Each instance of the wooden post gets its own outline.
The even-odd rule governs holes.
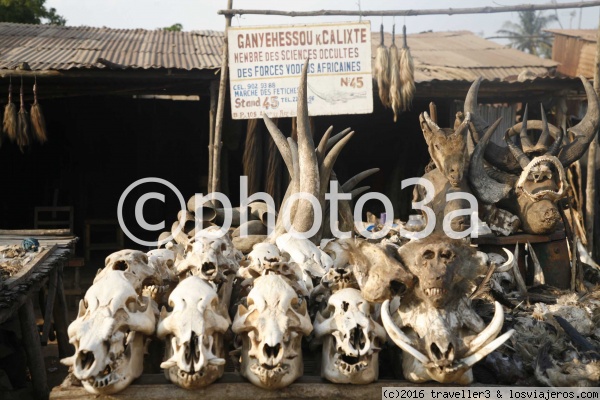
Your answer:
[[[40,337],[36,323],[33,306],[31,298],[27,298],[24,304],[20,307],[18,312],[20,321],[22,339],[28,360],[28,364],[32,379],[34,395],[36,399],[44,399],[48,398],[49,390],[47,384],[47,378],[44,360],[40,342]]]
[[[216,120],[217,106],[218,84],[216,80],[212,80],[210,84],[210,99],[209,122],[209,134],[208,157],[208,173],[207,192],[210,192],[212,190],[213,158],[214,146],[215,124]]]
[[[594,241],[594,218],[596,198],[596,167],[595,163],[596,159],[596,150],[598,146],[597,131],[595,137],[591,143],[588,152],[587,178],[586,193],[586,210],[585,217],[586,233],[588,244],[588,251],[592,257],[593,255]],[[597,41],[595,61],[594,82],[594,87],[596,94],[600,96],[600,24],[597,33]]]
[[[53,315],[54,323],[58,345],[58,350],[59,358],[64,358],[74,354],[74,348],[72,344],[70,344],[68,334],[68,326],[67,305],[64,290],[64,281],[63,276],[64,264],[61,264],[56,267],[57,278],[55,304],[54,305]]]
[[[222,63],[221,68],[219,90],[216,119],[214,139],[213,145],[214,149],[212,164],[213,168],[212,175],[211,192],[218,192],[220,189],[220,155],[222,144],[221,140],[222,134],[222,127],[223,123],[225,102],[228,73],[228,29],[231,25],[231,15],[227,15],[224,35]],[[233,4],[233,0],[228,0],[228,9],[231,9]]]

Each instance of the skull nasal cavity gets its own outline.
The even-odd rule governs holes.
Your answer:
[[[276,358],[281,350],[281,344],[277,343],[275,346],[271,346],[267,344],[265,344],[263,349],[266,357],[269,358]]]
[[[206,275],[213,275],[216,270],[215,265],[211,262],[204,262],[202,266],[202,272]]]
[[[80,364],[81,368],[85,370],[91,368],[95,360],[95,357],[92,351],[81,351],[78,359],[79,359]]]
[[[128,266],[126,262],[122,260],[117,260],[113,265],[112,269],[115,270],[125,271],[127,270]]]
[[[436,343],[432,343],[430,346],[431,354],[438,360],[446,359],[450,359],[452,354],[453,354],[453,347],[452,343],[449,344],[447,350],[444,352],[440,349]]]

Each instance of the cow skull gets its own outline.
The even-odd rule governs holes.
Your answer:
[[[225,362],[224,355],[223,335],[231,324],[228,314],[223,315],[218,306],[218,295],[214,286],[195,276],[190,276],[182,281],[171,294],[169,298],[169,306],[173,308],[169,314],[163,306],[157,328],[157,337],[166,340],[165,353],[165,360],[160,367],[165,369],[165,376],[172,382],[185,389],[194,389],[207,386],[223,375]]]
[[[306,301],[296,293],[285,277],[278,274],[270,273],[256,279],[247,299],[247,307],[240,304],[232,326],[233,332],[241,336],[242,340],[241,369],[241,375],[247,378],[252,383],[262,388],[275,389],[286,387],[303,374],[303,365],[301,343],[302,337],[311,334],[312,327],[307,311]]]
[[[136,378],[142,375],[146,336],[153,334],[155,326],[155,306],[148,297],[140,296],[131,283],[125,271],[111,270],[93,284],[80,303],[77,319],[70,324],[68,331],[70,341],[75,347],[75,355],[62,360],[62,363],[72,367],[74,376],[81,381],[85,389],[90,393],[105,395],[115,393],[124,389]]]
[[[359,290],[351,288],[346,288],[338,291],[329,298],[326,309],[317,314],[314,326],[315,338],[323,341],[322,364],[321,376],[332,382],[337,383],[368,384],[378,379],[378,353],[381,345],[386,339],[386,333],[382,326],[372,319],[372,307],[362,296]]]

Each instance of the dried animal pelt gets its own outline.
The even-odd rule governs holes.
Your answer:
[[[47,141],[47,136],[45,119],[42,112],[41,107],[38,102],[37,95],[37,81],[33,85],[34,102],[32,106],[30,111],[31,115],[31,129],[33,134],[39,143],[42,144]]]
[[[389,55],[388,50],[384,44],[384,39],[383,24],[381,24],[380,32],[381,40],[380,44],[377,49],[374,69],[375,75],[377,81],[379,97],[382,103],[386,108],[390,108],[390,74]]]
[[[22,152],[25,147],[29,145],[30,125],[29,114],[25,108],[24,97],[23,85],[21,81],[20,96],[20,109],[18,113],[17,124],[17,144]]]
[[[414,79],[414,62],[407,44],[406,30],[406,26],[403,26],[403,46],[400,52],[400,65],[399,69],[401,86],[401,99],[402,109],[405,111],[411,108],[410,107],[416,90]]]
[[[16,105],[12,101],[12,82],[10,82],[8,90],[8,104],[5,106],[3,124],[3,133],[13,142],[17,139],[17,112]]]
[[[400,55],[399,50],[395,44],[395,24],[392,33],[392,44],[389,49],[390,81],[389,95],[390,101],[390,105],[394,113],[394,122],[396,122],[399,111],[402,109],[401,86],[400,69]]]

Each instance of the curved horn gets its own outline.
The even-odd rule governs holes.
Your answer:
[[[559,129],[559,131],[556,137],[554,142],[548,149],[546,153],[546,155],[548,155],[557,156],[560,151],[562,147],[564,134],[564,130],[563,129]]]
[[[332,169],[334,164],[342,150],[348,142],[353,136],[354,132],[350,132],[350,133],[337,143],[327,155],[324,159],[319,171],[320,177],[320,183],[321,193],[319,198],[324,198],[325,193],[327,192],[328,184],[331,174]]]
[[[505,248],[503,248],[503,249],[506,254],[508,258],[506,262],[496,268],[496,273],[507,272],[513,269],[513,263],[515,262],[515,258],[512,252]]]
[[[328,142],[332,131],[333,131],[333,126],[330,126],[325,133],[321,139],[317,148],[317,159],[319,164],[321,164],[325,156],[326,148]]]
[[[504,321],[504,312],[502,307],[499,302],[495,301],[495,311],[494,316],[492,320],[488,326],[483,330],[470,342],[468,352],[464,355],[467,357],[477,352],[484,346],[491,341],[498,335],[502,328]]]
[[[514,157],[519,163],[522,169],[525,169],[531,161],[524,152],[513,143],[509,136],[507,131],[505,134],[505,141],[510,151]],[[526,124],[523,125],[526,126]]]
[[[263,115],[263,119],[268,130],[280,153],[288,169],[290,176],[293,172],[293,169],[291,157],[289,148],[286,139],[285,135],[281,132],[277,126],[266,114]]]
[[[325,152],[326,152],[330,149],[340,140],[347,134],[351,131],[351,128],[347,128],[330,138],[328,140],[325,148]]]
[[[373,168],[361,172],[348,180],[342,185],[342,189],[343,189],[345,193],[347,193],[355,188],[358,183],[370,176],[380,171],[380,169],[378,168]]]
[[[432,120],[427,112],[423,112],[424,119],[425,119],[429,127],[434,129],[437,130],[441,130],[441,129],[437,124],[437,123]]]
[[[312,134],[311,134],[307,100],[307,73],[309,62],[308,58],[304,64],[301,77],[298,95],[297,122],[298,136],[298,150],[300,173],[299,179],[300,183],[299,188],[300,192],[308,194],[318,198],[320,191],[319,169]],[[307,232],[313,224],[314,215],[314,211],[311,204],[308,200],[299,199],[293,223],[294,229],[298,232]]]
[[[475,129],[475,132],[473,132],[474,140],[477,144],[480,138],[480,134],[486,130],[490,125],[479,115],[478,110],[478,91],[482,80],[481,76],[474,81],[469,90],[465,99],[463,111],[465,114],[470,113],[471,115],[471,120]]]
[[[585,117],[575,126],[568,130],[574,135],[575,139],[571,142],[563,147],[559,157],[562,164],[566,167],[581,157],[586,152],[600,125],[600,111],[598,98],[591,84],[582,76],[579,77],[584,86],[587,95],[588,107]]]
[[[497,128],[501,120],[499,118],[488,130],[476,146],[472,156],[471,162],[469,166],[469,181],[473,190],[479,199],[486,203],[492,204],[496,203],[507,196],[512,188],[510,185],[500,183],[490,178],[485,171],[483,161],[483,156],[487,145],[493,133]]]
[[[467,357],[460,360],[459,363],[466,367],[470,367],[482,359],[501,345],[513,335],[516,330],[512,329],[499,337],[492,341],[487,344],[472,355]]]
[[[540,104],[541,110],[542,125],[543,127],[542,132],[533,150],[533,151],[543,153],[547,152],[548,146],[548,142],[550,134],[548,124],[547,118],[543,104]]]
[[[534,147],[530,140],[527,132],[528,130],[527,126],[528,116],[528,105],[526,105],[525,110],[523,115],[523,119],[519,136],[521,141],[521,147],[525,153],[529,153],[533,151]]]
[[[410,354],[423,364],[429,363],[429,358],[413,347],[411,341],[393,322],[389,313],[389,300],[385,300],[381,309],[381,315],[384,328],[394,343],[404,351]]]

